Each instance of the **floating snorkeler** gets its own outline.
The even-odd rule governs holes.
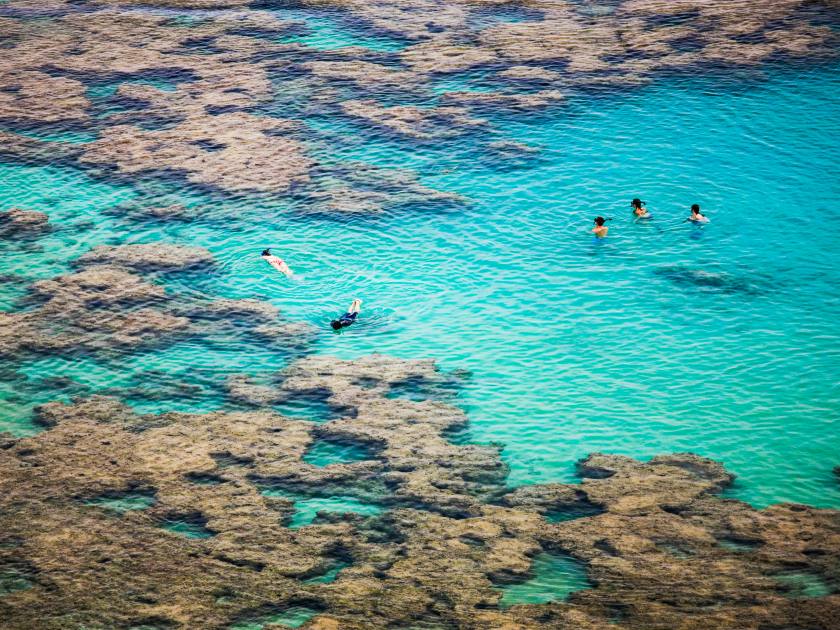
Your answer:
[[[361,310],[361,305],[362,301],[359,299],[354,299],[346,312],[337,319],[331,320],[330,325],[334,330],[338,331],[353,324]]]
[[[699,204],[693,204],[691,207],[691,215],[685,220],[691,222],[694,224],[705,224],[711,221],[704,215],[701,212]]]
[[[603,239],[607,236],[609,229],[605,224],[607,220],[600,216],[599,216],[594,219],[595,227],[591,230],[597,239]]]
[[[272,266],[276,270],[291,278],[293,274],[292,270],[289,267],[281,258],[275,255],[271,254],[270,249],[272,248],[267,248],[261,253],[261,257]]]
[[[633,213],[635,220],[648,219],[652,218],[652,214],[645,208],[646,203],[638,198],[634,198],[630,204],[633,209]]]

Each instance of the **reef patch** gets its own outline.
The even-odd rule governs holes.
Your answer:
[[[60,623],[70,615],[89,624],[221,628],[244,624],[297,623],[310,628],[474,627],[625,629],[804,627],[830,630],[839,612],[840,512],[783,503],[763,510],[717,496],[733,479],[720,464],[688,453],[659,456],[647,461],[596,453],[580,462],[581,483],[505,488],[505,471],[497,448],[451,444],[442,435],[449,426],[466,423],[462,413],[430,388],[422,401],[387,396],[393,386],[410,381],[444,385],[453,380],[430,361],[407,361],[373,354],[350,362],[319,355],[300,359],[266,382],[282,396],[289,392],[326,391],[329,404],[358,412],[319,423],[285,417],[271,410],[144,416],[102,400],[47,404],[42,410],[48,429],[32,437],[8,441],[0,452],[0,529],[12,544],[0,547],[1,566],[27,567],[27,587],[0,597],[0,611],[10,629]],[[328,437],[375,447],[376,459],[316,467],[304,460],[314,441]],[[116,511],[84,504],[95,497],[120,498],[153,487],[155,502],[144,509]],[[188,521],[202,530],[166,531],[161,525]],[[723,540],[752,541],[748,553],[722,546]],[[573,513],[577,518],[550,518],[552,512]],[[279,618],[301,606],[300,615]]]

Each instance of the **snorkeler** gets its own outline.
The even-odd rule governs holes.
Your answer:
[[[594,219],[595,227],[591,230],[597,239],[602,239],[606,237],[609,229],[605,224],[605,220],[603,217],[599,216]]]
[[[261,253],[261,257],[275,269],[288,277],[292,277],[293,273],[287,264],[279,257],[270,253],[271,248],[267,248]]]
[[[646,203],[635,197],[631,202],[631,206],[633,209],[633,214],[636,220],[643,219],[648,219],[652,217],[652,216],[645,207]]]
[[[354,323],[360,311],[362,301],[359,299],[354,299],[347,311],[337,319],[331,321],[330,324],[333,329],[337,331]]]
[[[699,204],[693,204],[691,207],[691,215],[686,220],[691,222],[695,224],[703,224],[711,222],[706,216],[701,213]]]

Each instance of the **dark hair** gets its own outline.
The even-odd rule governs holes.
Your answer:
[[[698,204],[693,204],[691,207],[691,211],[699,214],[700,212],[700,205]]]
[[[631,206],[632,206],[636,208],[641,208],[641,207],[646,204],[638,198],[634,198],[631,202]]]
[[[605,222],[605,220],[603,217],[599,216],[595,218],[594,221],[598,226],[603,226]]]
[[[270,256],[270,248],[266,248],[262,253],[261,256]]]
[[[338,320],[333,320],[329,323],[334,330],[338,330],[342,328],[342,323]]]

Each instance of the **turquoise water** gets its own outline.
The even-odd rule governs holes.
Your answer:
[[[324,440],[316,440],[305,453],[302,459],[306,462],[315,466],[322,467],[334,464],[349,463],[370,459],[371,455],[368,450],[358,445],[342,443]]]
[[[835,591],[819,576],[809,572],[792,570],[785,573],[774,576],[787,591],[788,596],[794,598],[809,598],[824,597],[829,595]]]
[[[128,511],[143,510],[148,508],[155,504],[155,499],[153,495],[140,493],[129,493],[119,496],[105,496],[97,498],[87,502],[85,504],[101,507],[119,513],[123,513]]]
[[[253,620],[238,622],[229,626],[230,630],[260,630],[270,624],[281,624],[286,627],[295,628],[300,627],[311,618],[317,614],[317,611],[303,606],[295,606],[279,613],[267,615]]]
[[[382,509],[380,506],[365,502],[353,496],[338,495],[321,497],[303,495],[283,490],[270,489],[263,491],[264,496],[285,498],[294,501],[294,513],[288,525],[293,530],[311,524],[321,511],[336,514],[357,514],[363,516],[374,516],[381,513]]]
[[[209,530],[201,524],[193,522],[180,520],[170,520],[163,523],[162,527],[168,531],[188,538],[199,539],[209,538],[213,536],[213,532]]]
[[[785,500],[840,507],[840,487],[831,471],[839,462],[836,426],[840,412],[840,347],[836,325],[840,311],[840,253],[834,233],[840,187],[840,66],[805,64],[717,76],[665,77],[632,92],[574,93],[565,106],[532,117],[496,116],[490,140],[512,140],[540,149],[534,156],[506,160],[487,147],[487,134],[419,145],[374,133],[362,124],[322,113],[309,117],[311,153],[327,161],[358,160],[370,165],[417,169],[424,185],[466,196],[470,203],[446,210],[419,203],[375,217],[330,218],[298,212],[291,202],[214,198],[187,188],[169,191],[167,199],[206,209],[206,220],[195,223],[131,222],[110,211],[122,203],[147,200],[148,188],[96,180],[68,166],[39,167],[0,162],[0,207],[43,209],[60,229],[39,239],[40,252],[4,241],[0,271],[21,281],[0,283],[0,309],[12,310],[29,281],[68,272],[70,262],[96,244],[163,241],[206,246],[219,259],[221,269],[208,277],[174,276],[165,280],[170,294],[265,298],[280,308],[288,320],[309,322],[321,328],[312,351],[350,358],[377,351],[408,358],[435,357],[444,369],[467,369],[473,374],[455,402],[470,414],[472,440],[502,443],[512,485],[574,480],[574,461],[598,449],[642,458],[686,449],[723,461],[739,478],[730,494],[761,506]],[[25,360],[0,387],[0,429],[23,435],[37,431],[30,417],[34,405],[68,395],[40,384],[47,376],[69,376],[84,393],[115,393],[141,411],[207,411],[228,405],[223,386],[227,374],[242,373],[264,376],[283,367],[294,356],[233,334],[223,342],[192,339],[155,351],[126,354],[115,360],[64,355]],[[398,50],[399,42],[311,13],[302,42],[311,46],[360,45],[383,51]],[[325,326],[356,296],[365,300],[359,322],[339,336]],[[274,245],[299,276],[294,282],[271,272],[257,254],[266,245]],[[482,75],[466,72],[442,79],[429,92],[481,88]],[[162,395],[143,387],[150,377],[192,385],[191,394]],[[713,222],[699,232],[680,223],[692,202],[700,203]],[[630,222],[628,201],[636,195],[646,200],[655,220],[646,226]],[[608,242],[595,245],[588,231],[596,214],[612,217]],[[347,142],[323,143],[325,133]],[[92,139],[84,134],[66,138],[71,142]],[[106,99],[112,86],[93,94]]]
[[[533,576],[529,579],[523,582],[505,586],[502,590],[503,595],[499,603],[500,607],[505,608],[517,604],[539,604],[566,599],[572,593],[590,587],[583,565],[572,558],[562,555],[547,553],[542,553],[535,557],[531,569]]]
[[[345,19],[341,18],[343,12],[326,10],[318,12],[309,10],[284,9],[272,11],[278,17],[300,27],[298,33],[281,37],[278,41],[282,43],[297,43],[320,50],[335,50],[356,45],[377,52],[394,52],[405,48],[407,42],[394,38],[368,33],[362,28],[349,22],[349,16]]]
[[[306,583],[332,583],[337,579],[338,575],[343,569],[348,567],[350,563],[338,562],[334,566],[324,573],[305,580]]]

